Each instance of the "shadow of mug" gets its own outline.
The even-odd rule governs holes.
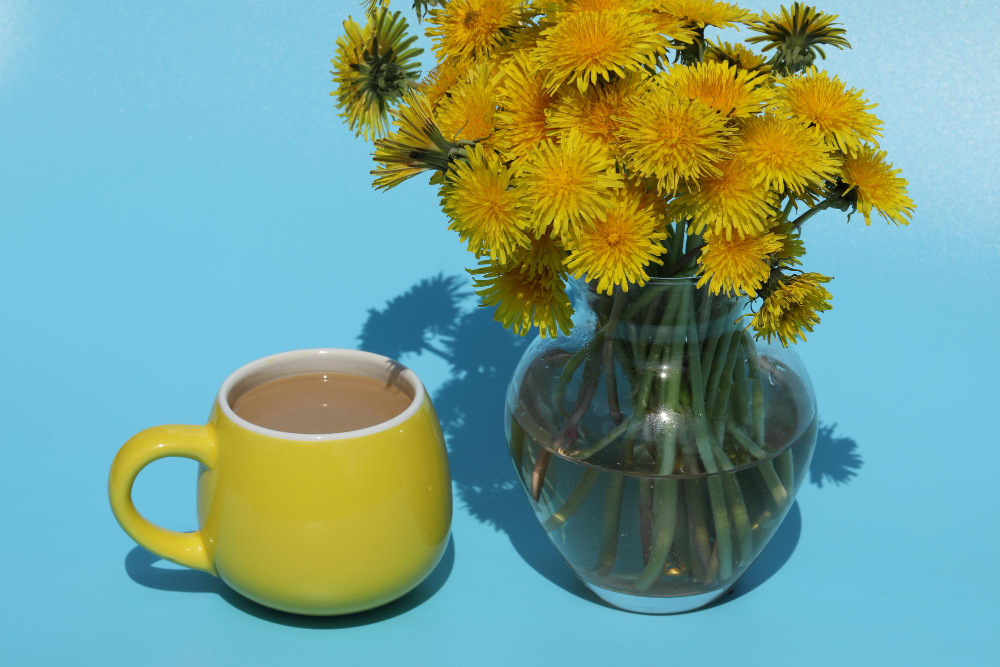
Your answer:
[[[413,590],[393,602],[370,610],[342,616],[305,616],[278,611],[259,604],[241,595],[225,584],[222,580],[207,573],[186,568],[162,567],[155,565],[162,559],[139,546],[134,547],[126,556],[124,562],[125,571],[132,581],[147,588],[163,591],[187,593],[214,593],[239,610],[266,621],[292,627],[316,629],[331,629],[357,627],[378,623],[407,612],[423,604],[438,592],[449,578],[454,566],[455,554],[454,537],[451,537],[441,560],[429,576]]]

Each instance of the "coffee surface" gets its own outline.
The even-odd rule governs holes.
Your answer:
[[[261,427],[288,433],[313,434],[339,433],[371,427],[389,420],[403,412],[413,399],[399,388],[366,377],[344,373],[309,373],[276,378],[255,386],[236,398],[230,405],[238,416]]]

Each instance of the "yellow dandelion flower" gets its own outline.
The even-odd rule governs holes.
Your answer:
[[[487,264],[469,272],[474,276],[474,290],[481,297],[483,305],[495,307],[494,319],[507,328],[522,336],[528,333],[532,327],[538,327],[541,337],[556,337],[561,329],[565,334],[572,326],[570,318],[572,308],[565,290],[565,283],[561,275],[524,273],[516,268],[505,269],[494,264]]]
[[[704,56],[706,62],[725,62],[744,70],[755,72],[768,73],[772,69],[765,58],[739,43],[733,44],[724,41],[716,42],[709,41]]]
[[[566,253],[556,239],[547,234],[530,239],[530,247],[517,249],[505,266],[510,269],[517,268],[520,272],[528,274],[532,277],[539,276],[561,276],[564,272],[563,264]]]
[[[770,63],[775,72],[782,75],[792,74],[812,65],[817,55],[826,58],[821,45],[829,45],[841,49],[851,47],[845,37],[846,31],[835,24],[836,15],[825,14],[810,6],[795,2],[790,10],[782,5],[780,14],[765,13],[750,24],[752,30],[761,34],[747,38],[746,42],[751,44],[764,43],[763,52],[774,50]]]
[[[801,265],[801,259],[806,253],[805,245],[801,238],[800,229],[793,226],[791,222],[785,221],[773,226],[770,231],[781,239],[781,248],[774,255],[778,268],[789,268]]]
[[[461,58],[472,57],[489,52],[506,40],[508,34],[519,26],[522,16],[522,0],[450,0],[440,8],[429,11],[427,35],[434,40],[433,49],[440,61],[449,56]]]
[[[366,14],[371,15],[375,14],[380,10],[389,8],[390,0],[362,0],[361,6],[365,9]]]
[[[464,75],[467,65],[455,58],[447,58],[431,70],[419,84],[419,91],[425,95],[434,109],[445,98],[451,87]]]
[[[534,150],[522,167],[518,177],[517,191],[531,206],[531,215],[537,234],[545,233],[551,224],[553,234],[563,235],[582,222],[594,222],[603,212],[615,206],[614,190],[623,186],[622,176],[614,172],[614,160],[610,152],[597,141],[585,138],[578,132],[572,130],[557,144],[548,139]]]
[[[566,265],[576,278],[586,275],[588,281],[597,281],[597,291],[610,294],[616,286],[627,292],[630,284],[641,286],[650,278],[645,269],[650,263],[662,264],[660,257],[666,250],[661,241],[667,237],[660,217],[641,193],[623,189],[618,194],[615,207],[606,211],[590,225],[583,226],[565,242],[570,253]]]
[[[625,113],[629,99],[636,93],[639,86],[639,76],[629,75],[624,78],[619,78],[607,85],[590,87],[585,93],[581,93],[575,88],[567,88],[553,104],[548,117],[548,125],[560,135],[576,129],[584,136],[598,141],[610,149],[614,149],[620,127],[620,117]]]
[[[386,137],[375,142],[374,159],[378,166],[370,173],[377,177],[374,183],[375,189],[388,189],[426,170],[446,172],[458,146],[445,139],[434,121],[430,103],[424,95],[412,90],[406,93],[399,108],[391,111],[396,129]]]
[[[771,273],[770,255],[782,249],[782,236],[772,233],[731,238],[707,232],[698,262],[700,266],[701,276],[696,286],[701,287],[708,283],[710,292],[716,295],[723,291],[726,295],[743,294],[755,299],[759,290],[767,281]]]
[[[845,83],[836,76],[831,77],[824,71],[811,67],[802,75],[786,77],[778,81],[780,87],[774,105],[774,112],[815,126],[832,145],[836,145],[843,153],[855,153],[863,142],[876,143],[875,137],[881,135],[882,122],[868,110],[878,107],[861,97],[862,91],[847,89]]]
[[[887,153],[868,146],[862,146],[856,155],[845,156],[842,180],[849,187],[845,194],[856,201],[856,209],[863,213],[866,224],[870,225],[872,209],[876,211],[888,222],[905,225],[911,220],[915,205],[907,192],[907,181],[899,176],[901,169],[893,169],[893,165],[885,160]]]
[[[789,190],[795,193],[802,193],[810,186],[821,186],[825,181],[834,179],[840,166],[839,162],[818,131],[791,120],[770,115],[745,118],[741,124],[739,153],[757,174],[758,179],[767,187],[780,191]]]
[[[755,18],[752,13],[733,4],[712,0],[659,0],[654,4],[655,8],[679,19],[703,29],[708,26],[720,28],[735,27],[739,24],[748,22]]]
[[[627,164],[641,177],[655,177],[661,191],[676,191],[680,180],[690,181],[705,175],[720,174],[716,163],[729,156],[732,130],[726,123],[726,119],[711,108],[695,100],[681,98],[675,91],[662,83],[648,86],[644,93],[632,97],[625,113],[621,118],[619,136]]]
[[[499,99],[501,108],[497,114],[504,149],[511,151],[516,155],[524,155],[550,136],[545,113],[552,103],[553,97],[544,85],[544,78],[524,52],[517,52],[500,69]]]
[[[753,169],[744,158],[734,158],[717,163],[718,173],[704,175],[687,191],[677,196],[672,202],[671,209],[680,219],[691,218],[693,222],[692,233],[700,233],[707,228],[709,232],[731,239],[735,230],[737,237],[751,235],[764,231],[769,218],[773,216],[778,205],[778,196],[771,190],[759,182]]]
[[[497,123],[498,92],[497,88],[498,78],[491,63],[486,62],[469,68],[466,75],[449,89],[449,95],[441,101],[435,112],[435,118],[445,137],[452,141],[483,141],[491,146]]]
[[[650,16],[651,20],[654,21],[658,31],[669,39],[673,48],[682,48],[695,42],[698,37],[698,33],[691,23],[686,20],[661,11],[653,11]]]
[[[705,62],[687,66],[676,66],[669,69],[669,79],[683,97],[696,99],[731,118],[745,117],[758,113],[771,98],[773,94],[772,90],[764,85],[767,80],[767,75],[740,69],[727,63],[715,62]]]
[[[542,37],[532,54],[540,67],[548,72],[547,83],[550,90],[555,91],[565,82],[574,82],[581,92],[599,80],[610,81],[612,74],[623,77],[627,71],[637,71],[646,66],[655,66],[657,54],[663,54],[668,46],[666,38],[658,32],[655,24],[647,14],[628,10],[603,10],[561,15],[556,23],[542,32]]]
[[[812,332],[814,327],[819,321],[819,313],[830,310],[832,295],[821,285],[828,282],[832,279],[817,273],[804,273],[780,280],[775,289],[768,294],[750,322],[757,338],[764,338],[769,342],[776,337],[785,347],[799,339],[806,341],[805,332]]]
[[[336,105],[352,130],[367,140],[384,136],[389,128],[389,106],[401,99],[404,92],[415,83],[419,75],[419,64],[414,58],[424,50],[410,47],[417,39],[406,34],[408,26],[398,11],[389,15],[384,9],[368,17],[364,28],[350,18],[343,22],[345,34],[337,40],[337,56],[331,61],[335,67],[333,74],[337,89],[329,94],[337,98]]]
[[[641,0],[572,0],[568,1],[558,2],[559,10],[566,13],[577,13],[591,11],[618,10],[627,10],[631,11],[640,9],[643,4]]]
[[[442,189],[442,208],[452,221],[449,228],[458,232],[461,241],[468,243],[468,249],[479,257],[484,253],[503,264],[518,247],[529,247],[529,239],[523,230],[527,225],[525,213],[511,185],[511,172],[496,153],[479,145],[468,148],[466,159],[454,161],[447,175],[446,184]]]

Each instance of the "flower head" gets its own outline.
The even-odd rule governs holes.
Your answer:
[[[703,175],[693,186],[673,200],[671,208],[680,219],[691,218],[693,222],[692,232],[700,233],[707,228],[713,234],[731,239],[735,230],[737,238],[765,231],[768,219],[773,216],[778,203],[778,197],[774,192],[759,182],[753,169],[744,158],[734,158],[716,163],[717,172]]]
[[[726,119],[711,108],[696,100],[683,98],[671,87],[662,83],[653,83],[643,93],[632,97],[621,121],[619,135],[626,162],[641,177],[655,177],[661,191],[675,191],[681,180],[691,181],[707,174],[720,174],[716,163],[728,156],[731,143],[732,129],[726,125]]]
[[[708,26],[719,28],[735,27],[739,24],[748,22],[754,18],[750,12],[732,4],[715,0],[660,0],[654,4],[656,9],[702,29]]]
[[[861,97],[862,91],[850,89],[836,76],[831,77],[824,71],[811,67],[803,75],[786,77],[779,80],[780,85],[774,107],[776,113],[795,119],[807,125],[814,125],[831,145],[836,145],[843,153],[855,153],[863,142],[875,143],[875,136],[881,136],[882,121],[868,111],[878,106],[868,102]]]
[[[421,93],[425,95],[433,108],[436,108],[441,101],[446,98],[450,88],[462,77],[466,65],[456,58],[447,58],[436,65],[420,82],[418,87]]]
[[[514,267],[507,268],[493,264],[486,264],[470,272],[474,277],[474,289],[481,298],[484,306],[495,306],[494,320],[523,337],[533,327],[537,326],[542,337],[555,337],[560,331],[568,332],[572,325],[570,318],[572,309],[565,291],[565,282],[562,275],[545,272],[531,274]]]
[[[541,276],[561,276],[565,273],[564,266],[565,251],[554,237],[548,234],[544,234],[530,239],[528,248],[518,248],[504,266],[508,268],[516,268],[523,273],[527,273],[530,277]]]
[[[764,85],[768,79],[765,74],[744,70],[724,62],[705,62],[687,66],[675,66],[670,69],[669,78],[681,96],[698,100],[726,116],[734,118],[744,117],[758,113],[772,97],[772,90]]]
[[[789,190],[795,193],[802,193],[811,186],[820,186],[826,181],[834,179],[840,165],[818,131],[792,120],[766,115],[744,119],[741,125],[741,142],[737,152],[757,174],[757,179],[767,187],[780,191]]]
[[[588,281],[597,280],[597,291],[610,294],[616,286],[627,292],[630,284],[641,286],[650,278],[645,269],[650,263],[663,264],[659,256],[667,251],[661,242],[667,235],[658,212],[642,194],[627,188],[619,191],[615,207],[604,212],[592,224],[583,226],[565,242],[570,253],[566,261],[570,271],[578,278],[586,274]]]
[[[613,171],[614,161],[609,151],[597,141],[585,138],[576,131],[572,131],[556,143],[548,139],[536,148],[521,167],[517,188],[519,193],[531,207],[531,217],[539,234],[546,232],[550,224],[553,233],[562,235],[583,222],[591,222],[615,205],[614,191],[623,185],[622,177]]]
[[[633,75],[623,78],[619,78],[609,84],[591,87],[585,93],[581,93],[575,88],[567,88],[553,104],[548,119],[548,125],[561,135],[577,129],[584,137],[597,140],[610,149],[616,148],[617,134],[620,128],[620,117],[624,114],[631,96],[636,93],[639,83],[638,76]]]
[[[476,145],[467,149],[467,159],[454,161],[448,173],[446,185],[442,189],[442,208],[452,221],[449,228],[458,232],[461,241],[468,243],[468,249],[478,256],[484,253],[503,264],[518,247],[529,247],[529,238],[523,231],[527,224],[524,210],[511,186],[511,172],[494,151]]]
[[[709,42],[706,49],[704,56],[706,62],[725,62],[744,70],[763,73],[769,73],[771,68],[764,57],[756,53],[739,43],[733,44],[723,42]]]
[[[812,65],[817,55],[826,58],[821,45],[834,46],[839,49],[851,47],[845,37],[846,31],[835,24],[836,15],[829,15],[796,1],[790,10],[782,5],[780,14],[765,13],[750,25],[751,29],[761,34],[750,37],[746,41],[751,44],[764,43],[763,52],[774,50],[770,63],[775,72],[782,75],[792,74]]]
[[[490,145],[494,144],[494,133],[497,127],[498,79],[491,62],[484,62],[468,69],[465,75],[450,87],[448,96],[441,101],[435,112],[435,117],[445,137],[452,141],[482,141]]]
[[[544,77],[523,51],[518,51],[500,68],[499,100],[501,108],[496,114],[502,136],[503,148],[517,155],[524,155],[551,135],[545,114],[553,102],[553,97],[544,85]]]
[[[522,18],[521,0],[450,0],[441,7],[430,11],[428,21],[430,26],[425,33],[434,40],[433,48],[439,60],[448,56],[466,58],[489,52],[504,41],[509,33],[518,27]]]
[[[412,89],[404,95],[403,101],[399,108],[392,111],[396,129],[383,139],[376,141],[374,159],[378,166],[370,173],[377,177],[374,183],[375,189],[389,189],[415,175],[427,170],[446,172],[459,146],[445,139],[433,119],[433,113],[428,98]]]
[[[832,295],[822,285],[828,282],[832,279],[817,273],[804,273],[779,280],[777,285],[765,298],[760,308],[750,321],[757,338],[763,338],[770,342],[775,336],[785,347],[799,339],[806,341],[805,332],[812,332],[813,328],[819,321],[819,313],[832,309],[830,302]]]
[[[856,154],[845,156],[843,171],[843,183],[849,187],[845,194],[856,202],[856,209],[863,213],[866,224],[870,224],[872,210],[876,211],[888,222],[907,225],[912,217],[915,206],[906,189],[907,181],[898,175],[902,172],[884,159],[887,153],[868,146],[862,146]]]
[[[731,238],[707,232],[705,236],[705,243],[698,260],[702,274],[697,284],[699,288],[707,283],[712,294],[723,292],[727,295],[744,293],[753,299],[763,284],[767,282],[771,272],[770,255],[782,249],[782,240],[779,235],[772,233]]]
[[[329,94],[337,98],[336,104],[349,128],[367,140],[385,135],[389,125],[388,112],[391,105],[399,101],[406,90],[414,84],[419,76],[418,64],[414,59],[423,49],[411,48],[417,37],[406,37],[407,23],[398,12],[390,14],[384,9],[367,17],[364,28],[350,18],[344,22],[345,35],[337,39],[337,56],[332,62],[335,68],[333,81],[337,84],[337,89]]]
[[[657,26],[647,13],[616,9],[562,14],[554,24],[542,32],[542,37],[533,52],[533,57],[540,67],[547,71],[547,86],[554,92],[566,81],[573,82],[582,93],[602,78],[606,83],[614,75],[623,77],[627,71],[637,71],[646,66],[655,66],[657,57],[668,49],[668,39],[658,32]]]

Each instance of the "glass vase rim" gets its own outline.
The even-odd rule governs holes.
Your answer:
[[[642,285],[636,284],[629,285],[629,291],[634,290],[642,290],[652,285],[667,286],[671,285],[675,286],[692,285],[696,287],[701,276],[672,276],[670,277],[649,277]],[[581,289],[589,289],[591,285],[596,285],[597,280],[587,280],[582,277],[574,277],[569,280],[569,284]],[[604,293],[599,293],[604,296],[609,296],[613,293]]]

